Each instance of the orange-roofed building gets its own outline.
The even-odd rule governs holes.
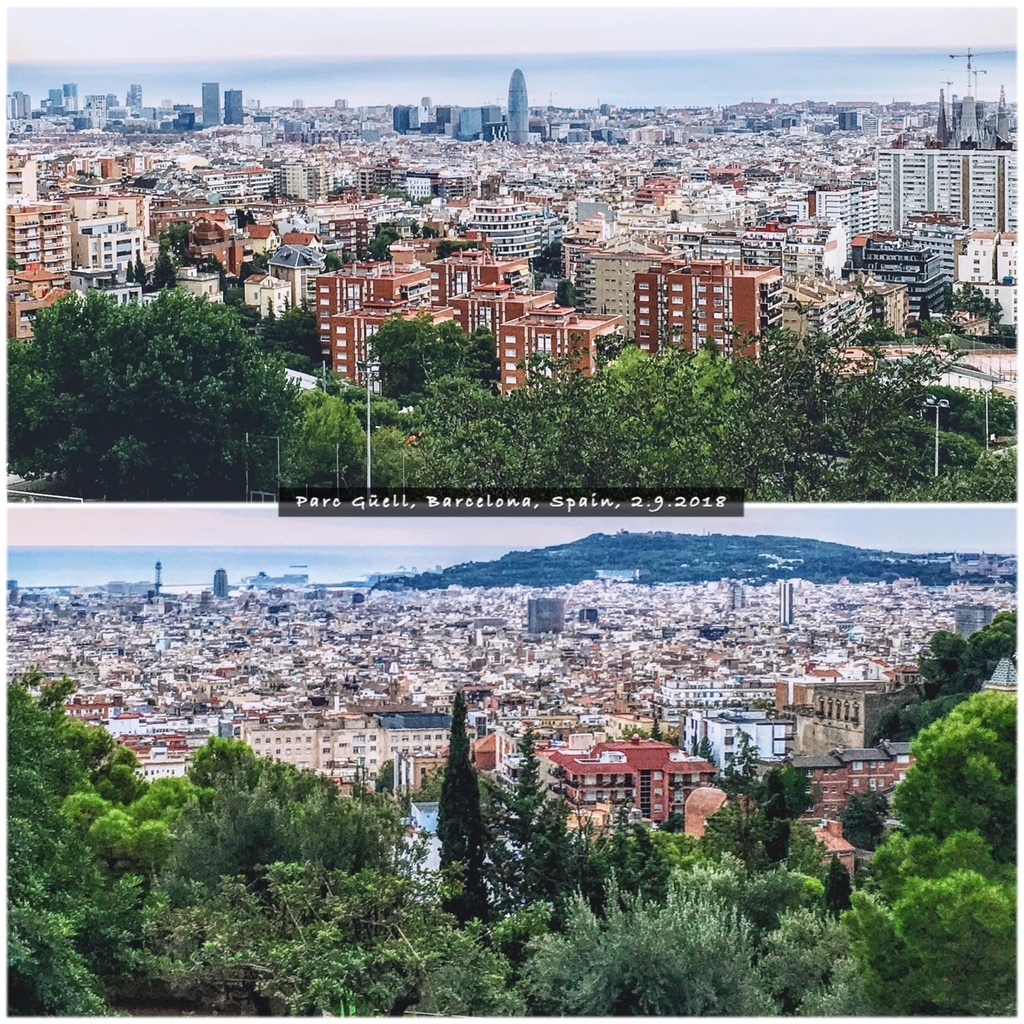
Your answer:
[[[657,353],[663,343],[672,343],[692,352],[712,343],[721,354],[754,356],[758,354],[757,336],[770,328],[782,325],[782,270],[777,267],[749,267],[726,260],[698,260],[670,259],[634,276],[634,296],[637,347],[652,354]]]
[[[558,780],[554,788],[571,804],[585,809],[607,804],[614,806],[626,802],[637,808],[644,819],[656,823],[665,822],[672,813],[683,813],[686,799],[699,787],[712,785],[718,769],[706,760],[688,755],[671,744],[634,736],[628,741],[598,743],[588,754],[553,748],[538,754],[552,766],[547,772]]]
[[[530,285],[529,261],[525,258],[499,259],[487,250],[481,248],[461,251],[445,258],[429,262],[426,266],[430,273],[431,302],[435,305],[447,305],[455,297],[467,295],[482,285],[507,285],[515,289],[524,289]]]
[[[471,742],[470,758],[477,771],[494,771],[497,766],[497,736],[493,732],[476,739]]]

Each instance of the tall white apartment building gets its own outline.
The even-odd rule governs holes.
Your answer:
[[[879,228],[878,189],[873,188],[849,187],[851,188],[821,189],[815,190],[815,217],[823,221],[841,225],[845,230],[848,248],[850,239],[860,234],[869,234]],[[850,256],[847,250],[843,257]]]
[[[881,227],[896,230],[903,228],[911,215],[933,212],[953,215],[974,229],[1015,232],[1017,225],[1017,152],[1010,150],[926,150],[882,149],[877,156],[879,219]]]
[[[492,252],[498,259],[534,258],[540,254],[542,214],[530,205],[509,200],[472,201],[468,211],[467,226],[486,235],[490,242]]]

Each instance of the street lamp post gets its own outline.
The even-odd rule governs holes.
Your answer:
[[[989,405],[990,391],[986,389],[985,396],[985,439],[986,451],[989,451],[989,442],[990,438],[989,427]]]
[[[934,409],[935,413],[935,439],[934,462],[934,476],[938,478],[939,472],[939,418],[940,410],[949,408],[950,404],[948,400],[942,399],[938,399],[933,395],[927,395],[925,399],[925,407],[929,409]]]
[[[371,435],[371,397],[373,386],[377,381],[380,368],[379,361],[369,361],[357,363],[357,369],[364,373],[366,381],[366,486],[368,498],[372,491],[372,471],[371,462],[372,458]]]

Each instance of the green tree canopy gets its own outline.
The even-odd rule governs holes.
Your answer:
[[[912,743],[915,762],[893,795],[893,808],[904,829],[911,835],[929,835],[941,840],[956,832],[977,831],[990,845],[997,862],[1014,862],[1016,855],[1016,698],[1011,694],[993,691],[976,694],[956,707],[947,717],[925,728]]]
[[[180,292],[166,292],[150,305],[118,305],[95,290],[82,299],[72,295],[39,312],[33,343],[9,349],[9,460],[14,471],[29,476],[56,474],[72,494],[116,500],[242,500],[246,463],[245,435],[281,435],[291,411],[292,395],[280,363],[263,356],[241,328],[233,311]]]

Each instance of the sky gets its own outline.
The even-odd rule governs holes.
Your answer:
[[[921,47],[972,46],[976,51],[1012,45],[1017,35],[1015,7],[938,2],[892,6],[881,0],[863,0],[854,7],[819,3],[749,4],[744,7],[718,7],[683,2],[635,5],[565,2],[554,8],[540,0],[522,0],[513,7],[462,0],[440,6],[418,2],[382,2],[369,7],[347,2],[284,8],[267,0],[209,5],[198,0],[185,0],[172,7],[149,7],[134,1],[103,5],[37,2],[29,6],[20,2],[8,4],[8,58],[11,63],[79,61],[85,56],[100,63],[180,60],[424,55],[476,55],[666,51],[678,50],[905,46]],[[274,13],[273,22],[251,13],[262,6]],[[126,7],[122,15],[103,8]]]
[[[8,507],[8,544],[13,547],[93,547],[171,545],[200,546],[355,546],[381,549],[391,546],[442,546],[507,545],[508,550],[536,548],[563,543],[595,533],[658,531],[793,536],[910,553],[933,551],[986,551],[1005,554],[1016,552],[1015,510],[1006,507],[836,506],[748,505],[743,518],[523,518],[429,519],[277,518],[275,506],[242,508],[100,505],[51,506],[35,504]]]

